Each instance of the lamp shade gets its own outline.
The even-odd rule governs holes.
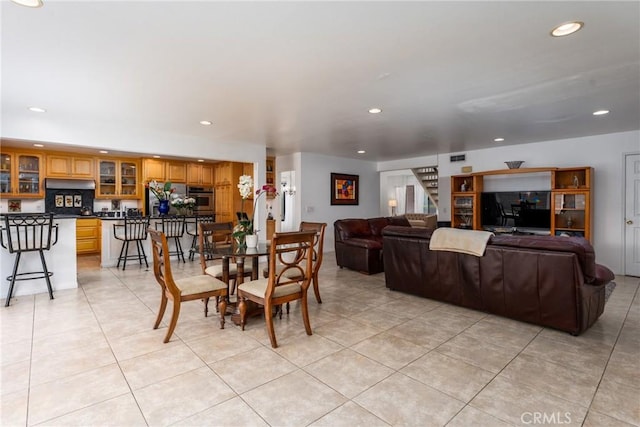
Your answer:
[[[395,199],[390,199],[388,202],[388,206],[391,207],[397,207],[397,200]]]

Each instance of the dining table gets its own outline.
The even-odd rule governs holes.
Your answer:
[[[244,282],[244,271],[245,259],[251,259],[252,273],[251,280],[256,280],[258,276],[259,257],[270,255],[270,245],[267,243],[260,243],[255,247],[249,247],[233,243],[229,245],[222,245],[211,248],[211,255],[222,260],[223,274],[222,279],[228,286],[230,281],[229,272],[230,263],[235,262],[237,267],[236,284],[236,296],[239,285]],[[230,292],[227,296],[229,306],[234,307],[231,316],[232,322],[237,325],[241,324],[238,304],[230,302]],[[255,313],[259,313],[258,306],[251,301],[247,301],[248,317]]]

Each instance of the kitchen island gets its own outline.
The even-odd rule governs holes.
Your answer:
[[[114,233],[114,225],[124,225],[124,218],[120,217],[102,217],[101,242],[101,267],[113,267],[117,266],[120,253],[124,241],[115,238]],[[185,259],[188,260],[189,255],[189,251],[191,247],[193,236],[187,233],[195,231],[195,226],[196,216],[185,216],[185,231],[183,236],[180,241],[184,254]],[[150,238],[149,237],[143,242],[143,248],[149,264],[149,268],[152,268],[153,258],[151,250]],[[150,227],[153,229],[161,230],[162,217],[158,216],[150,218]],[[137,254],[137,246],[134,244],[129,244],[129,255],[133,255]],[[127,260],[127,268],[139,266],[138,260]],[[168,243],[173,252],[175,242],[171,238]],[[143,262],[142,267],[146,267]]]
[[[52,246],[50,250],[44,251],[44,255],[48,270],[54,274],[50,278],[55,297],[56,291],[78,287],[77,276],[76,245],[76,216],[66,216],[54,216],[54,223],[58,226],[57,231],[58,239],[56,244]],[[11,253],[5,247],[0,247],[0,260],[1,272],[0,297],[6,298],[10,283],[6,278],[12,274],[15,259],[17,254]],[[21,280],[15,282],[13,297],[41,293],[47,293],[47,282],[43,279]],[[38,271],[43,271],[38,251],[34,252],[22,252],[18,273]],[[1,223],[4,229],[4,217],[1,217]],[[3,237],[6,243],[6,233]],[[55,239],[55,233],[52,238]]]

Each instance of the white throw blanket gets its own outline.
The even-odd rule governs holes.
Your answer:
[[[438,228],[433,233],[430,240],[430,250],[450,251],[468,254],[483,257],[489,238],[495,234],[486,231],[466,230],[451,228]]]

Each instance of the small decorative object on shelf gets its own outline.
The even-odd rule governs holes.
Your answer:
[[[465,181],[464,179],[463,183],[460,188],[461,192],[465,192],[469,190],[468,184],[466,179]]]
[[[573,178],[573,185],[576,189],[580,187],[579,179],[577,175],[574,175]]]
[[[509,169],[517,169],[525,162],[523,161],[507,161],[505,162]]]

